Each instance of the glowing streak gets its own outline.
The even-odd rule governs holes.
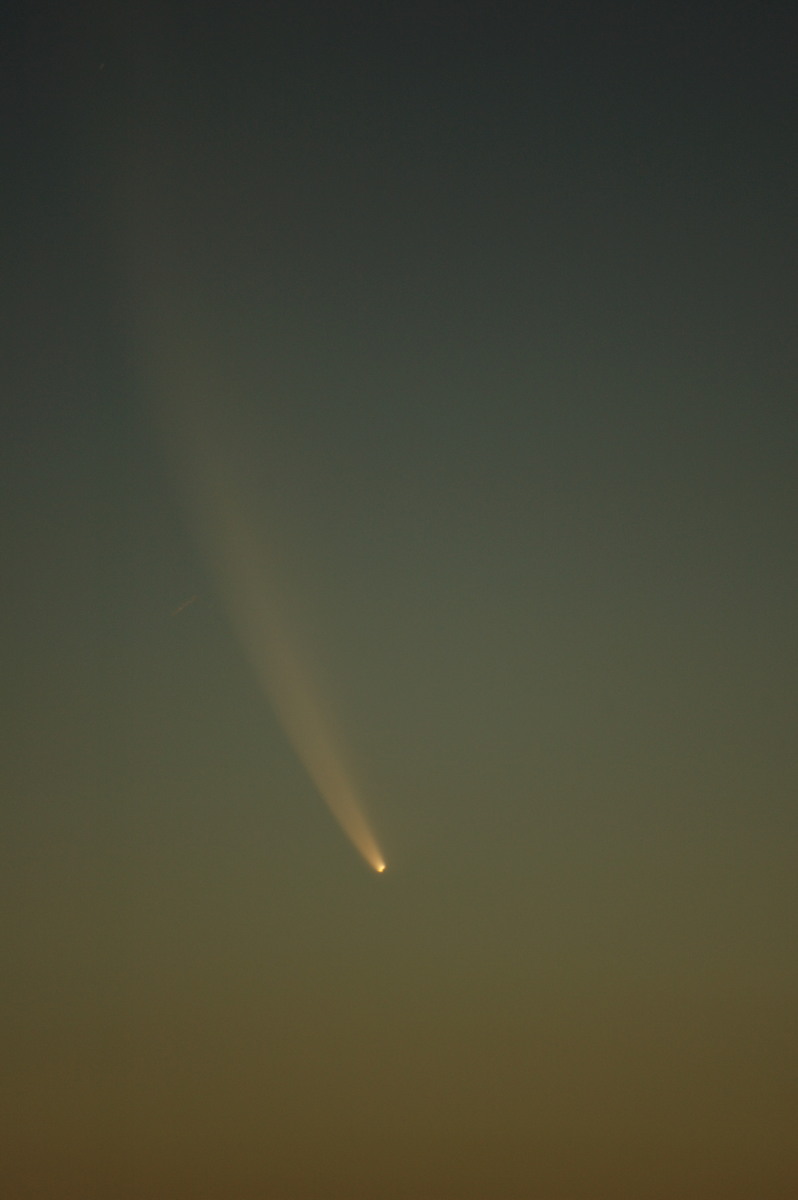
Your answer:
[[[150,163],[146,155],[129,176],[131,195],[128,202],[130,279],[134,302],[134,321],[163,406],[157,416],[184,476],[183,483],[200,540],[209,551],[239,637],[291,743],[333,815],[364,858],[380,874],[386,866],[308,673],[300,660],[296,638],[292,636],[277,600],[277,591],[261,539],[256,536],[240,493],[213,434],[213,423],[203,424],[200,412],[223,411],[208,400],[213,358],[211,339],[198,336],[204,324],[197,318],[196,299],[175,268],[172,247],[175,229],[161,211],[169,188],[164,185],[157,206],[143,181],[169,177],[160,158]],[[231,399],[216,387],[225,409]],[[194,601],[194,596],[175,611],[175,616]]]
[[[173,617],[178,615],[191,606],[196,603],[198,599],[198,595],[194,595],[182,603],[171,613]]]
[[[273,573],[268,568],[261,540],[257,538],[229,472],[224,471],[220,451],[195,428],[186,430],[189,454],[184,459],[203,537],[209,547],[233,622],[261,683],[291,743],[326,804],[355,847],[378,874],[385,870],[384,859],[364,813],[362,803],[342,759],[307,669],[300,659],[296,638],[292,636],[277,602]]]

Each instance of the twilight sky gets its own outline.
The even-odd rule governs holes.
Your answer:
[[[729,4],[163,3],[7,6],[0,35],[3,141],[0,406],[2,615],[0,1192],[12,1200],[783,1200],[798,1194],[798,750],[797,94],[790,6]]]

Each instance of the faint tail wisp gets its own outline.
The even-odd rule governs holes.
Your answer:
[[[206,548],[240,640],[288,738],[330,811],[365,861],[378,873],[385,871],[385,861],[364,812],[364,808],[325,715],[309,670],[302,660],[296,635],[291,631],[279,603],[273,568],[269,563],[262,538],[257,537],[233,473],[215,440],[186,409],[172,432],[182,444],[178,447],[190,505],[200,539]]]

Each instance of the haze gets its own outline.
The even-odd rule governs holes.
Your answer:
[[[796,650],[795,61],[787,8],[690,6],[182,5],[159,5],[11,7],[0,47],[8,136],[3,194],[2,484],[4,657],[0,831],[3,949],[0,1194],[35,1200],[783,1200],[796,1195]],[[175,407],[209,437],[210,482],[195,486],[168,429]],[[369,822],[348,828],[375,878],[319,799],[332,778]]]

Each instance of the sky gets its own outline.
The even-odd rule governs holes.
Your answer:
[[[96,5],[8,5],[0,34],[3,141],[0,409],[3,658],[0,673],[1,1193],[16,1200],[786,1200],[798,1193],[797,627],[796,84],[788,5],[344,3]]]

